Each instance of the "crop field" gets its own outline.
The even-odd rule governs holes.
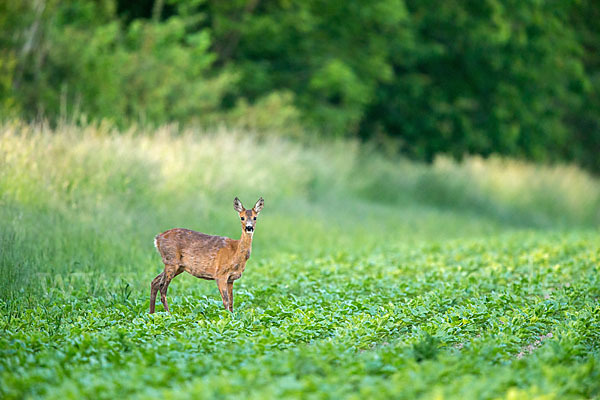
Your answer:
[[[168,126],[151,132],[116,132],[104,125],[46,127],[13,122],[0,127],[0,399],[230,398],[567,399],[600,399],[600,181],[573,166],[538,166],[514,160],[468,157],[459,162],[439,157],[431,166],[389,157],[352,141],[305,144],[231,131],[176,131]],[[157,313],[148,315],[151,280],[164,268],[152,242],[155,234],[177,226],[238,239],[241,231],[232,200],[237,195],[248,208],[261,196],[266,200],[254,234],[252,254],[242,278],[234,284],[234,313],[225,312],[215,283],[183,274],[171,281],[168,296],[171,315],[157,302]]]

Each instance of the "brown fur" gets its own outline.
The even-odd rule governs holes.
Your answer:
[[[256,222],[255,218],[262,209],[265,202],[261,197],[252,210],[245,210],[237,198],[234,202],[234,207],[238,212],[242,226],[242,234],[240,240],[235,240],[225,237],[209,235],[191,230],[180,228],[170,229],[160,234],[155,237],[155,244],[162,258],[165,268],[151,283],[150,313],[154,313],[157,292],[161,292],[161,301],[166,311],[169,311],[166,295],[169,284],[174,277],[185,271],[196,277],[209,280],[215,280],[222,298],[224,307],[229,311],[233,311],[233,283],[242,276],[251,253],[252,239]],[[248,226],[253,229],[248,232]]]

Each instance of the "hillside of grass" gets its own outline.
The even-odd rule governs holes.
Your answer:
[[[305,144],[236,131],[177,131],[169,126],[153,131],[115,131],[104,125],[50,127],[13,122],[0,125],[0,336],[0,398],[240,398],[598,398],[600,394],[600,181],[570,165],[540,166],[508,159],[467,157],[460,163],[441,157],[430,165],[390,158],[350,140]],[[266,203],[257,225],[252,254],[243,277],[234,284],[234,314],[224,311],[215,283],[182,274],[169,287],[170,316],[158,304],[156,315],[148,315],[150,282],[161,270],[160,258],[153,246],[154,234],[176,226],[238,238],[241,232],[232,203],[236,195],[249,207],[262,195]]]

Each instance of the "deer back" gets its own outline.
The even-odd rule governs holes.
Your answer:
[[[217,266],[217,256],[220,251],[234,251],[234,241],[226,237],[209,235],[191,230],[179,228],[175,228],[162,233],[156,236],[155,241],[156,246],[162,257],[164,263],[173,265],[182,266],[188,272],[195,276],[206,279],[214,279]]]

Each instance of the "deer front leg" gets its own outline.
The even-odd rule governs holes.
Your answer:
[[[223,304],[226,310],[229,310],[229,306],[230,300],[227,288],[227,278],[218,278],[217,281],[218,288],[222,298]]]
[[[229,311],[232,312],[233,312],[233,281],[228,281],[227,284],[227,291],[229,302]]]

